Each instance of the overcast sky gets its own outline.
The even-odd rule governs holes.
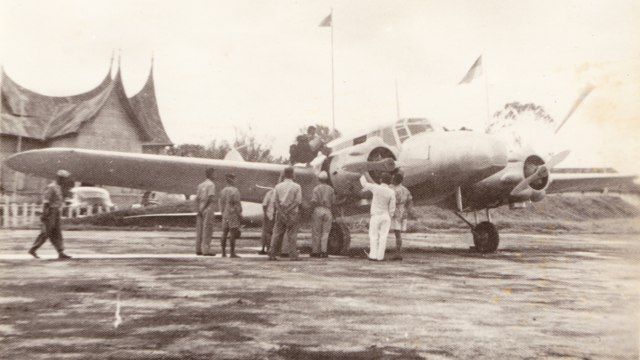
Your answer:
[[[176,143],[207,143],[216,138],[232,139],[234,126],[252,126],[259,138],[272,143],[276,153],[285,154],[298,129],[313,122],[331,125],[331,29],[317,26],[333,10],[336,126],[345,133],[352,133],[364,128],[396,120],[395,84],[397,79],[401,117],[427,117],[453,128],[464,126],[484,130],[488,108],[491,114],[512,101],[533,102],[542,106],[555,118],[560,121],[588,82],[596,87],[558,136],[538,141],[550,149],[572,148],[573,152],[562,166],[609,166],[640,173],[638,136],[640,129],[640,1],[561,1],[498,1],[321,0],[217,1],[21,1],[0,0],[0,62],[15,82],[46,95],[69,95],[93,89],[106,74],[113,49],[119,51],[126,90],[131,96],[144,85],[153,53],[156,87],[161,115],[170,138]],[[456,85],[479,55],[483,55],[484,77],[464,85]]]

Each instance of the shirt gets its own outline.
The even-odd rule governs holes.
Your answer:
[[[325,207],[331,210],[335,202],[335,191],[330,185],[326,184],[319,184],[313,189],[311,202],[316,206]]]
[[[220,192],[219,204],[223,222],[229,222],[230,227],[238,227],[240,224],[240,219],[242,212],[242,207],[240,199],[240,193],[238,189],[234,186],[228,185]]]
[[[394,214],[396,205],[396,201],[395,192],[386,184],[382,184],[380,185],[372,183],[368,183],[364,175],[359,179],[365,191],[371,191],[373,195],[370,211],[371,215],[388,215],[390,216]]]
[[[394,190],[396,198],[396,206],[401,207],[399,206],[404,206],[405,211],[409,204],[412,200],[412,196],[409,190],[404,186],[400,184],[401,185],[393,185],[390,187]]]
[[[273,220],[275,208],[274,207],[274,189],[270,189],[265,195],[262,204],[265,214],[269,220]]]
[[[283,211],[287,209],[292,210],[297,213],[299,205],[302,203],[301,189],[300,185],[296,183],[291,179],[284,179],[281,183],[277,184],[274,189],[274,202],[277,209]],[[296,206],[292,206],[295,204]]]
[[[401,184],[397,185],[392,185],[390,188],[394,190],[396,198],[396,212],[395,216],[400,215],[402,219],[407,217],[407,211],[412,201],[412,196],[410,192],[406,187]]]
[[[62,189],[57,183],[53,182],[48,185],[45,189],[43,195],[43,203],[48,204],[52,208],[58,208],[62,207],[63,203]]]
[[[211,196],[215,196],[215,183],[209,179],[208,179],[203,182],[199,184],[197,188],[196,201],[196,206],[199,212],[205,211],[205,204],[207,203],[207,199]],[[210,202],[208,206],[213,205]]]

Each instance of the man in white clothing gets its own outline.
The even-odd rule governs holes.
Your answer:
[[[380,261],[384,260],[384,256],[386,248],[386,242],[390,226],[391,216],[395,211],[396,201],[395,192],[389,186],[391,180],[391,176],[388,172],[381,175],[381,184],[368,183],[364,175],[359,179],[364,191],[371,191],[373,195],[370,212],[371,216],[369,227],[370,246],[369,259]]]

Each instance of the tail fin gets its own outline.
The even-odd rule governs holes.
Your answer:
[[[245,161],[243,157],[238,150],[234,149],[232,149],[225,155],[224,160],[234,161],[238,161],[243,162]]]

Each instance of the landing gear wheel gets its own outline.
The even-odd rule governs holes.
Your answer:
[[[477,252],[484,253],[491,253],[496,251],[498,247],[499,243],[499,235],[497,230],[494,224],[486,221],[479,223],[472,231],[474,244]]]
[[[329,254],[334,255],[347,255],[349,250],[350,244],[350,233],[349,229],[346,224],[340,222],[334,221],[331,228],[328,239],[327,249]]]

